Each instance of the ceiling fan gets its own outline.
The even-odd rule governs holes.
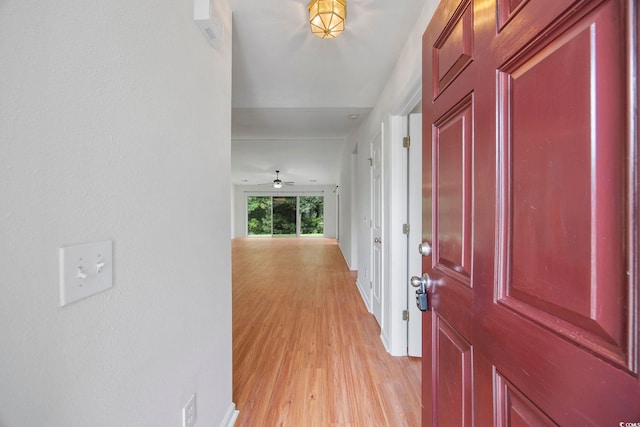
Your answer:
[[[272,181],[274,182],[267,184],[263,184],[266,185],[272,185],[276,189],[280,189],[284,185],[293,185],[294,183],[293,181],[283,182],[279,177],[279,170],[276,170],[276,179]]]

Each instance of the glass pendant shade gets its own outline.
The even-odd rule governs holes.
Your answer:
[[[308,6],[310,18],[310,23],[311,31],[317,36],[321,38],[336,38],[344,29],[344,21],[346,17],[346,0],[312,0]]]

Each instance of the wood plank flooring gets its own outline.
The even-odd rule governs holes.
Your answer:
[[[240,413],[235,426],[283,426],[287,427],[314,426],[419,426],[421,422],[421,362],[418,358],[392,357],[385,351],[379,338],[380,330],[374,318],[366,309],[355,284],[355,273],[349,271],[335,239],[233,239],[233,399]]]

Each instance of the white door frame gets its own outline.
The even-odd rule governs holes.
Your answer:
[[[422,113],[411,113],[409,117],[409,133],[411,140],[408,154],[408,191],[407,195],[408,207],[407,215],[410,226],[410,231],[408,237],[407,268],[407,280],[414,275],[420,275],[422,268],[422,256],[418,251],[418,247],[422,241]],[[408,356],[422,357],[422,313],[415,303],[415,288],[406,283],[409,317],[407,335]]]
[[[403,147],[403,137],[406,136],[407,122],[406,116],[390,116],[389,160],[388,185],[390,190],[388,199],[389,227],[387,238],[389,255],[388,259],[389,297],[389,320],[386,333],[388,342],[384,342],[388,352],[395,356],[407,356],[407,321],[403,320],[403,311],[407,309],[407,297],[404,291],[406,282],[407,260],[407,235],[403,233],[403,226],[407,221],[407,149]]]
[[[408,245],[407,235],[403,234],[403,224],[408,223],[408,210],[407,206],[408,194],[407,174],[408,168],[407,149],[403,147],[403,137],[407,136],[408,122],[408,114],[421,102],[422,90],[421,81],[417,81],[408,95],[401,103],[397,110],[397,115],[390,115],[389,120],[390,125],[389,138],[389,168],[387,172],[389,195],[385,202],[389,204],[389,229],[387,233],[388,248],[388,254],[394,254],[387,257],[389,294],[388,306],[389,317],[387,326],[387,339],[385,346],[388,352],[395,356],[408,356],[408,322],[403,319],[403,310],[409,310],[409,304],[415,304],[415,298],[408,301],[407,288],[407,269],[408,251],[412,250]]]

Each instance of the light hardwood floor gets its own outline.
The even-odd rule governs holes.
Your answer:
[[[367,311],[355,285],[355,273],[349,271],[334,239],[277,239],[234,239],[233,245],[233,399],[240,413],[235,426],[284,426],[288,427],[313,426],[419,426],[421,410],[421,362],[418,358],[393,357],[386,353],[379,338],[380,330],[373,316]]]

